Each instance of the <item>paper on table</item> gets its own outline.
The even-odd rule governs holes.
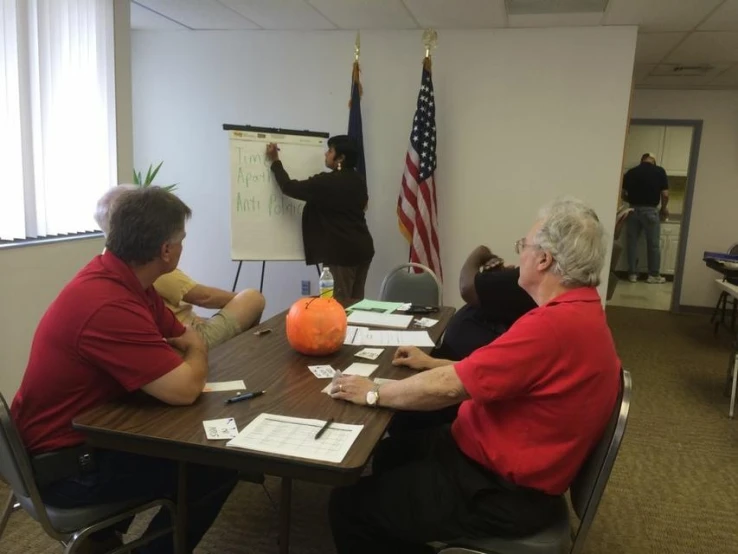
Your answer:
[[[363,345],[382,346],[408,346],[431,347],[436,346],[426,331],[383,331],[371,330],[366,332],[363,341]]]
[[[243,380],[233,380],[235,381],[217,382],[212,382],[206,383],[203,392],[212,392],[235,391],[239,391],[247,389]]]
[[[336,370],[329,365],[315,365],[311,366],[308,366],[308,368],[316,377],[320,379],[327,378],[333,378],[336,372]]]
[[[357,375],[361,376],[368,377],[379,367],[377,364],[360,363],[356,362],[358,363],[353,363],[347,368],[343,372],[344,375]]]
[[[211,440],[234,439],[238,434],[237,427],[234,418],[223,418],[225,419],[207,420],[202,422],[205,430],[207,439]]]
[[[366,311],[389,314],[400,308],[404,304],[397,302],[385,302],[365,299],[347,308],[347,311],[361,310]]]
[[[393,328],[406,329],[413,319],[413,315],[382,314],[357,310],[352,312],[348,317],[348,323],[353,324],[370,325]]]
[[[314,437],[326,422],[321,420],[298,418],[262,413],[240,432],[238,436],[227,443],[226,446],[301,458],[337,463],[342,461],[363,428],[363,425],[351,425],[333,422],[324,432],[318,440]]]
[[[429,328],[433,326],[438,323],[438,320],[437,320],[430,318],[423,317],[423,318],[416,319],[414,322],[415,324],[424,328]]]
[[[350,345],[363,345],[363,338],[365,334],[369,329],[366,327],[360,327],[348,325],[347,328],[346,337],[343,344]]]
[[[373,360],[377,359],[383,352],[383,348],[365,348],[354,354],[355,357],[358,357]]]

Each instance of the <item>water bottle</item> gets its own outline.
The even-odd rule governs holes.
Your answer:
[[[320,275],[319,280],[319,293],[321,298],[333,298],[334,282],[334,278],[327,266],[324,266]]]

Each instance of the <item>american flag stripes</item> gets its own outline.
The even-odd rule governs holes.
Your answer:
[[[435,104],[430,57],[426,57],[423,64],[422,78],[406,159],[397,209],[400,230],[410,244],[410,261],[429,266],[442,280],[442,272],[438,234],[437,206],[434,173],[436,169],[436,141]]]

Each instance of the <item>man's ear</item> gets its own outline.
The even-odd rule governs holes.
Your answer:
[[[160,249],[160,257],[163,261],[168,262],[170,261],[172,253],[172,244],[168,241],[163,243]]]
[[[544,271],[548,271],[552,266],[554,262],[554,257],[548,252],[540,249],[539,253],[539,257],[537,265],[539,270]]]

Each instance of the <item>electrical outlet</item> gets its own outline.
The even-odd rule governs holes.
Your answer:
[[[301,294],[304,296],[309,296],[310,294],[311,285],[311,281],[309,280],[302,280],[301,283]]]

